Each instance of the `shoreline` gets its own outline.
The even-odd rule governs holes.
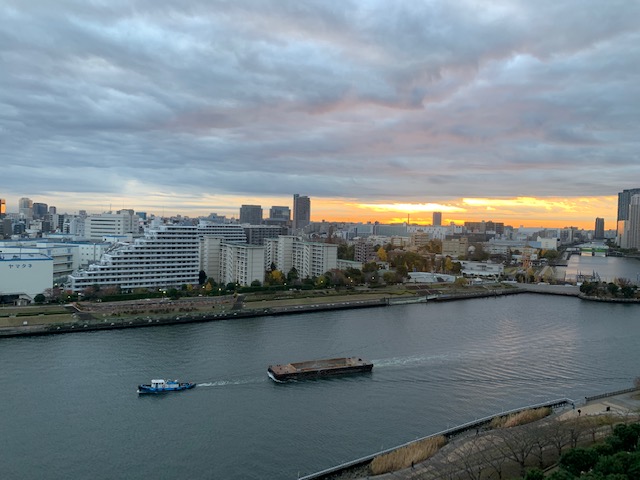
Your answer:
[[[517,288],[506,288],[477,291],[458,291],[451,293],[444,293],[424,288],[419,289],[412,293],[403,292],[399,293],[373,291],[353,294],[301,297],[279,299],[246,301],[245,295],[240,295],[236,298],[224,297],[188,297],[174,301],[144,301],[109,303],[76,303],[65,305],[70,321],[42,321],[48,316],[41,313],[30,316],[19,316],[23,324],[0,326],[0,338],[49,335],[69,333],[207,322],[235,319],[245,319],[266,316],[278,316],[328,311],[397,306],[409,304],[496,297],[524,293],[528,292]],[[209,311],[187,311],[202,303]],[[140,309],[137,314],[131,312]]]
[[[232,297],[185,297],[178,300],[150,300],[100,303],[87,302],[64,305],[65,315],[58,311],[56,315],[37,311],[32,315],[16,314],[0,317],[0,338],[45,335],[193,323],[317,312],[393,306],[417,303],[442,302],[471,299],[490,298],[527,293],[570,296],[583,300],[611,303],[639,304],[640,300],[618,299],[607,299],[583,296],[577,286],[568,286],[529,284],[519,284],[515,286],[498,284],[477,289],[454,289],[418,284],[409,286],[404,290],[364,290],[348,293],[337,293],[317,292],[308,296],[292,294],[282,297],[269,297],[240,295]],[[57,316],[57,321],[46,321],[47,316]]]

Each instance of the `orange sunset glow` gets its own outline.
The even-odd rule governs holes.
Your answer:
[[[516,227],[536,227],[541,226],[553,228],[572,226],[589,230],[593,228],[596,217],[604,218],[607,228],[615,228],[617,196],[606,197],[550,198],[518,197],[514,198],[461,198],[439,203],[397,203],[389,202],[355,203],[332,200],[312,199],[312,217],[315,221],[326,220],[358,222],[402,223],[408,221],[415,224],[432,224],[432,212],[442,212],[443,226],[451,223],[462,224],[466,221],[492,220]]]

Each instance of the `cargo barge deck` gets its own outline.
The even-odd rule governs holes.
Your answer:
[[[297,379],[313,378],[338,375],[342,375],[371,372],[374,364],[359,357],[342,357],[329,359],[315,360],[286,364],[270,365],[267,370],[269,377],[276,381],[283,381]]]

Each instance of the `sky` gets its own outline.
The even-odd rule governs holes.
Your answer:
[[[0,196],[7,200],[7,211],[16,211],[20,196],[57,206],[59,213],[83,210],[93,213],[128,208],[160,215],[225,215],[237,218],[241,204],[291,205],[294,192],[311,197],[312,220],[431,223],[433,210],[442,212],[443,222],[492,220],[515,226],[575,226],[592,229],[596,217],[605,217],[605,228],[615,228],[618,191],[640,187],[640,2],[611,0],[457,1],[331,0],[216,1],[202,0],[3,0],[0,4]]]

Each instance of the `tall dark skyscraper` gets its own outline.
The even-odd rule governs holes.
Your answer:
[[[240,223],[254,225],[258,225],[262,224],[263,211],[261,205],[242,205],[240,209],[240,217],[239,219]]]
[[[618,194],[618,214],[617,219],[618,221],[625,220],[629,220],[629,207],[631,203],[631,196],[640,194],[640,188],[635,188],[633,189],[624,190]]]
[[[283,223],[289,223],[291,220],[291,209],[287,206],[271,206],[269,213],[269,220],[279,221]]]
[[[442,224],[442,213],[440,212],[433,212],[432,223],[433,226],[441,226]]]
[[[307,196],[301,196],[298,194],[293,194],[293,228],[294,232],[300,230],[309,225],[310,221],[310,198]]]
[[[40,219],[44,217],[48,212],[48,205],[44,203],[40,203],[34,202],[32,207],[33,211],[33,217],[36,218]]]
[[[594,239],[604,239],[604,218],[597,217],[595,220]]]

